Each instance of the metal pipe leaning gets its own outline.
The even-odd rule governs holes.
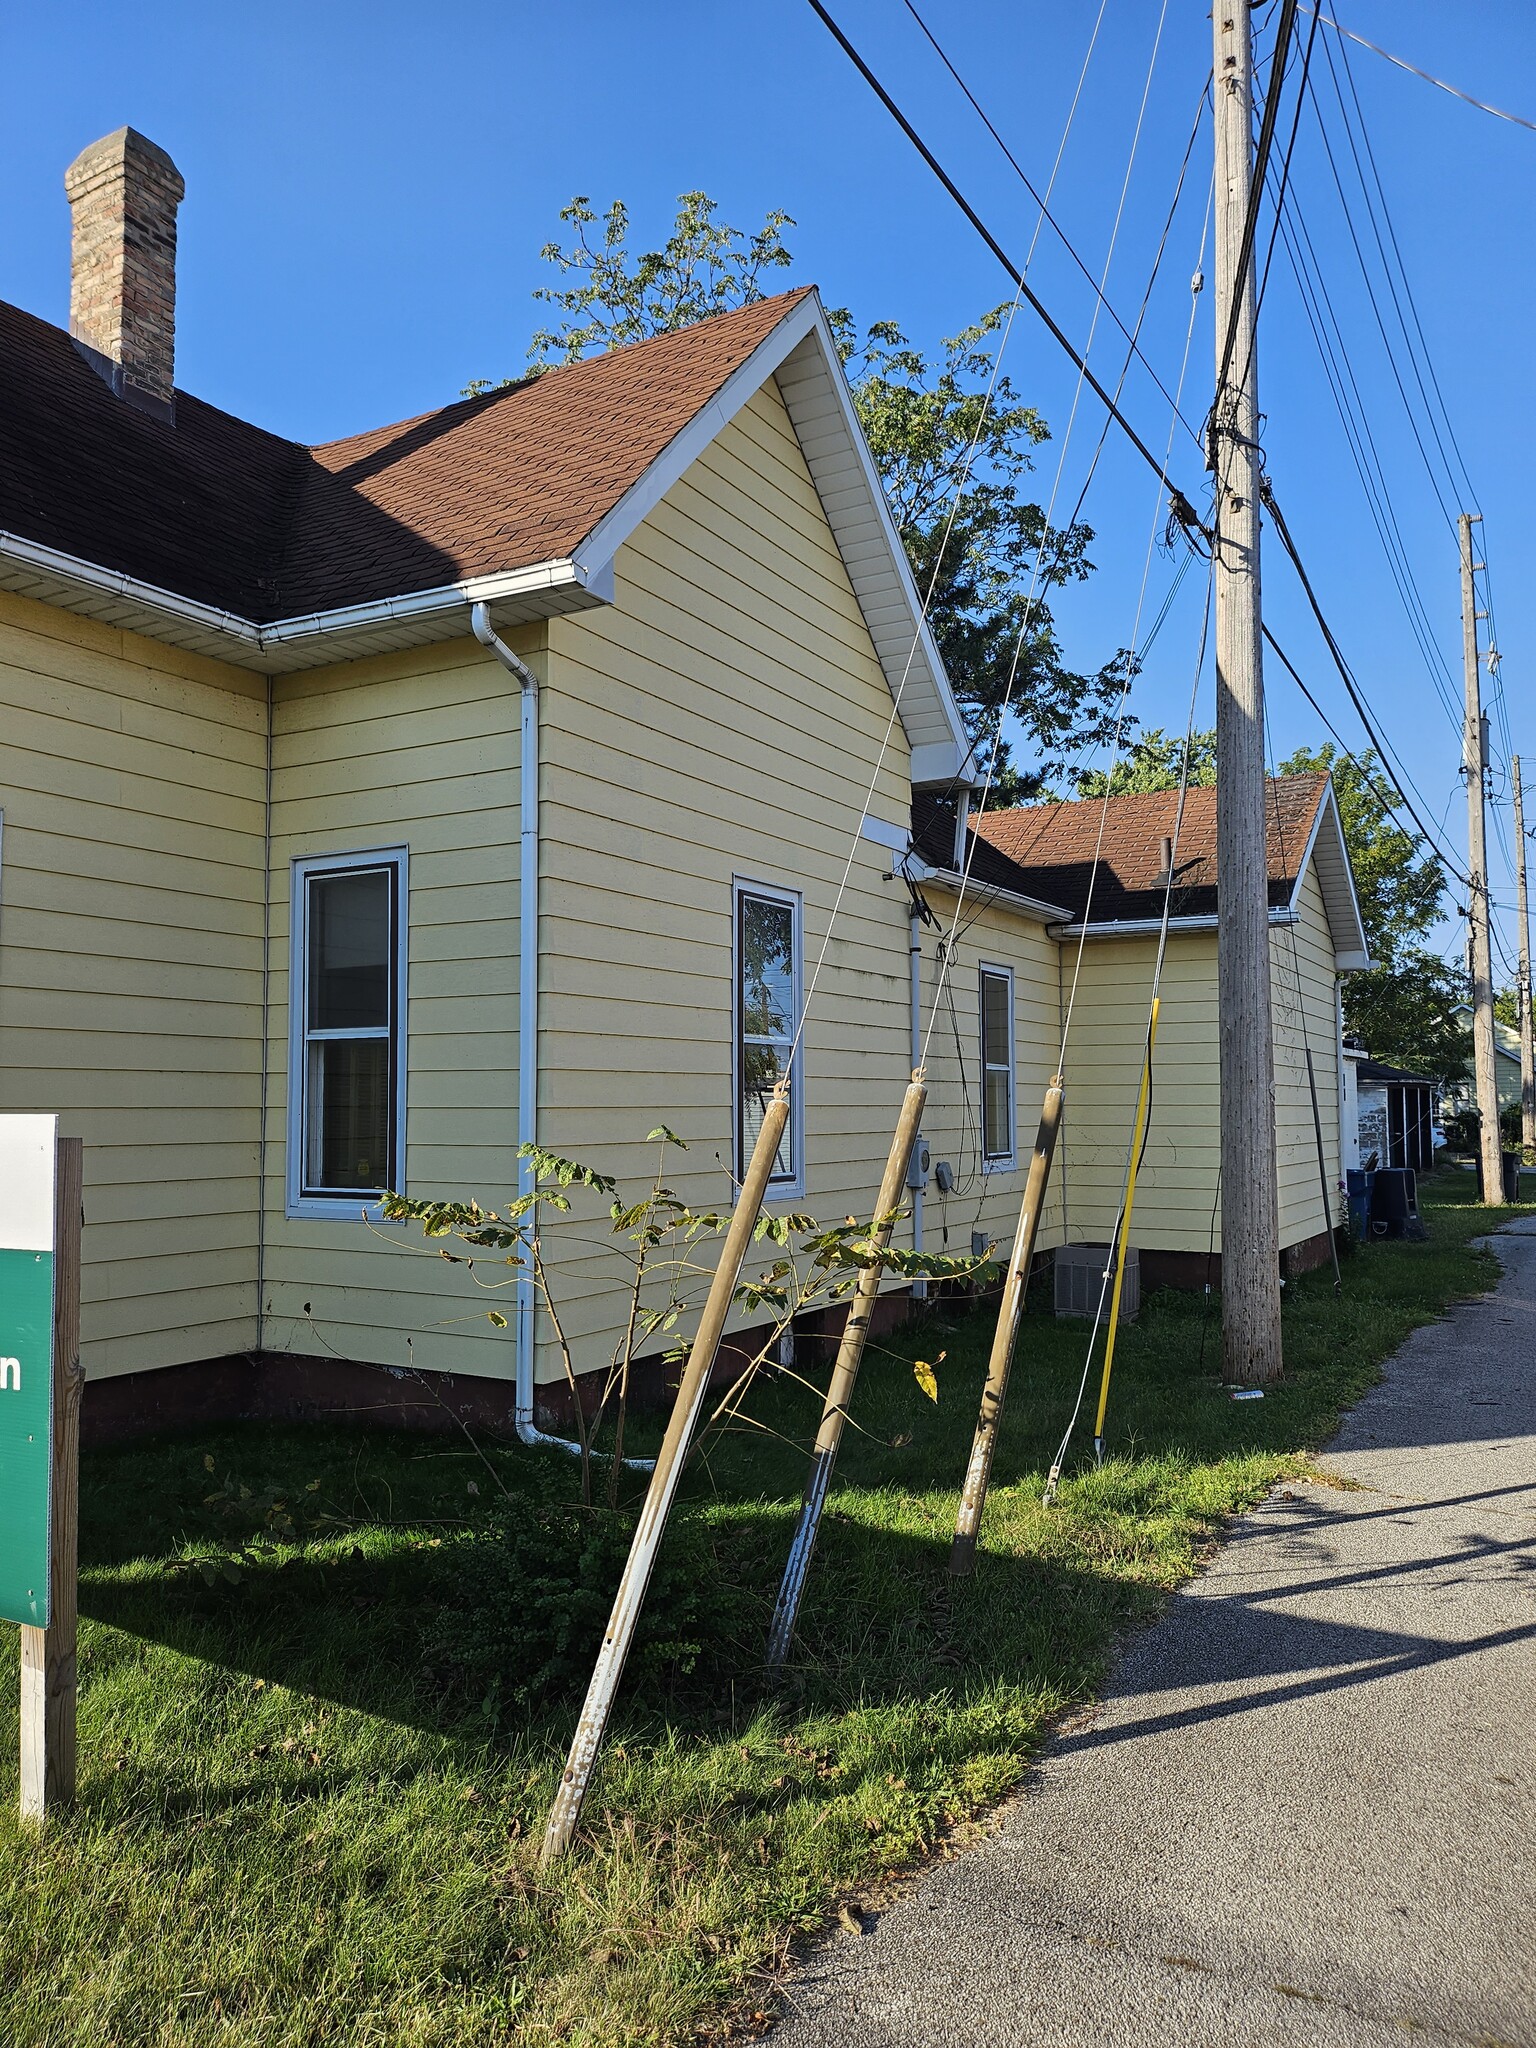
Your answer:
[[[782,1669],[789,1650],[817,1536],[819,1522],[880,1288],[882,1269],[879,1259],[859,1272],[828,1387],[801,1511],[796,1526],[769,1635],[766,1663],[772,1669]],[[871,1239],[881,1253],[889,1243],[927,1096],[926,1084],[915,1075],[907,1088],[878,1194]]]
[[[949,1568],[951,1576],[965,1576],[971,1568],[982,1516],[1011,1363],[1060,1124],[1065,1078],[1058,1072],[1047,1087],[1014,1243],[1005,1278],[973,1445],[962,1492]]]
[[[687,1360],[598,1656],[557,1794],[551,1808],[541,1849],[541,1864],[546,1867],[567,1853],[575,1832],[697,1420],[702,1407],[728,1313],[789,1113],[789,1095],[781,1084],[767,1106]]]

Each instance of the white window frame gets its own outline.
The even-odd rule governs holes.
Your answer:
[[[982,961],[978,968],[978,1048],[980,1076],[980,1147],[983,1171],[990,1173],[1014,1169],[1017,1164],[1017,1075],[1014,971],[1011,967]],[[1006,1153],[988,1154],[987,1147],[986,1079],[988,1071],[985,1007],[985,980],[990,976],[1003,979],[1007,989],[1008,1045],[1007,1049],[1008,1115],[1009,1148]]]
[[[789,906],[793,922],[793,995],[794,1029],[798,1033],[803,1014],[803,897],[798,891],[734,876],[731,903],[731,988],[730,1011],[731,1047],[731,1151],[734,1178],[739,1187],[748,1163],[742,1149],[741,1072],[742,1027],[740,938],[742,898],[754,898]],[[794,1176],[769,1179],[765,1200],[802,1198],[805,1193],[804,1110],[804,1039],[796,1044],[790,1067],[791,1109],[788,1128],[795,1167]]]
[[[408,1025],[407,1011],[409,900],[409,855],[405,845],[293,859],[291,872],[286,1217],[360,1221],[378,1213],[378,1204],[365,1205],[358,1196],[307,1193],[304,1186],[304,1165],[307,1153],[308,1046],[312,1035],[354,1037],[375,1034],[352,1031],[313,1035],[307,1028],[309,880],[315,876],[392,867],[396,870],[393,1003],[395,1054],[394,1142],[387,1185],[403,1193],[405,1180]]]

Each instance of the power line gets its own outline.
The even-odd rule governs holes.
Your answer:
[[[1159,462],[1068,338],[966,196],[820,0],[809,0],[810,5],[1014,282],[1021,293],[1144,460],[1170,492],[1179,523],[1199,528],[1200,523],[1189,498],[1170,481],[1165,465]]]
[[[1458,880],[1470,886],[1467,875],[1444,852],[1405,793],[1392,765],[1386,748],[1372,720],[1372,716],[1322,609],[1273,492],[1266,487],[1264,497],[1282,546],[1291,561],[1330,654],[1358,716],[1382,762],[1383,768],[1421,836]],[[1293,675],[1297,673],[1266,627],[1264,636]]]
[[[1270,90],[1266,93],[1255,164],[1232,290],[1229,316],[1216,384],[1211,417],[1222,403],[1243,306],[1245,289],[1261,207],[1268,163],[1277,118],[1285,58],[1297,8],[1297,0],[1283,0],[1270,71]],[[1214,90],[1219,94],[1224,88],[1226,81],[1217,79]],[[1208,466],[1215,467],[1213,457],[1208,459]]]
[[[1200,522],[1186,494],[1171,482],[1165,462],[1159,461],[1091,370],[950,174],[820,0],[808,0],[811,7],[1019,289],[1020,295],[1030,304],[1142,458],[1170,493],[1175,516],[1192,546],[1196,533],[1209,543],[1209,530]],[[1311,609],[1351,701],[1382,762],[1382,767],[1418,832],[1452,874],[1465,883],[1465,875],[1434,838],[1404,790],[1369,709],[1343,655],[1271,491],[1265,496],[1287,553],[1301,581]],[[1301,677],[1267,626],[1263,637],[1299,683]]]
[[[1450,693],[1450,673],[1414,578],[1383,463],[1348,349],[1301,211],[1293,206],[1293,222],[1283,224],[1282,235],[1301,300],[1374,524],[1431,682],[1454,730],[1461,731],[1462,717]]]
[[[1405,59],[1390,52],[1352,30],[1345,28],[1331,17],[1319,13],[1318,18],[1344,36],[1366,48],[1393,65],[1482,112],[1536,133],[1536,122],[1506,111],[1483,101]],[[1305,12],[1314,13],[1314,9],[1305,6]]]
[[[1360,135],[1381,202],[1382,217],[1391,243],[1421,351],[1452,446],[1456,454],[1463,482],[1473,510],[1480,511],[1477,495],[1457,438],[1438,378],[1393,222],[1345,44],[1341,39],[1339,48],[1341,65],[1356,111]]]
[[[1384,245],[1376,211],[1354,140],[1353,129],[1333,65],[1331,49],[1325,40],[1324,53],[1356,175],[1398,324],[1408,349],[1409,362],[1423,405],[1425,420],[1436,447],[1452,499],[1460,494],[1457,480],[1440,433]],[[1355,232],[1354,219],[1343,185],[1315,87],[1312,95],[1319,131],[1368,296],[1413,433],[1443,512],[1454,531],[1454,519],[1440,494],[1439,483],[1420,434],[1411,401],[1401,376],[1364,251]]]
[[[1052,213],[970,87],[912,0],[903,0],[907,10],[1037,206],[1043,216],[1117,328],[1131,344],[1134,356],[1142,363],[1160,394],[1172,405],[1177,418],[1197,446],[1201,444],[1199,434],[1182,413],[1158,373],[1137,342],[1140,321],[1135,332],[1127,328],[1079,252]],[[1209,74],[1202,92],[1202,106],[1211,82]]]

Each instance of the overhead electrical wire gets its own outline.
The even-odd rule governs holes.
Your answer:
[[[1196,533],[1208,543],[1209,533],[1195,515],[1189,497],[1172,482],[1165,463],[1159,463],[1116,402],[1093,375],[1043,303],[1027,285],[995,235],[820,0],[809,0],[810,5],[1004,269],[1022,286],[1021,294],[1082,373],[1083,379],[1105,406],[1108,414],[1169,491],[1179,523],[1193,546]],[[1302,580],[1309,604],[1335,666],[1381,761],[1382,769],[1416,828],[1453,875],[1465,884],[1466,876],[1428,831],[1404,789],[1315,593],[1293,539],[1285,549]],[[1299,673],[1268,626],[1263,638],[1299,682]],[[1277,511],[1272,493],[1266,500]]]
[[[1434,636],[1432,623],[1416,583],[1376,437],[1367,414],[1359,383],[1300,208],[1293,207],[1292,218],[1282,225],[1282,236],[1300,299],[1370,512],[1411,630],[1420,649],[1431,684],[1454,729],[1459,730],[1463,717],[1453,694],[1454,678]]]
[[[809,4],[1008,274],[1013,278],[1022,297],[1033,309],[1144,460],[1153,469],[1174,500],[1181,519],[1199,525],[1191,503],[1168,476],[1165,464],[1160,464],[1109,392],[1105,389],[1018,268],[947,170],[820,0],[809,0]]]
[[[1465,461],[1434,365],[1394,225],[1346,47],[1342,39],[1339,44],[1340,67],[1349,85],[1361,142],[1371,169],[1373,182],[1381,203],[1381,216],[1393,249],[1399,276],[1418,338],[1421,356],[1431,381],[1447,436],[1456,454],[1471,510],[1480,511],[1476,490]]]
[[[998,716],[998,729],[982,790],[979,812],[984,814],[995,776],[1002,728],[1018,681],[1025,642],[1034,618],[1036,597],[1042,578],[1043,548],[1037,549],[1028,592]],[[1167,0],[1163,1],[1103,270],[1103,281],[1107,283],[1131,182],[1167,12]],[[1054,512],[1085,381],[1089,375],[1086,362],[1097,334],[1100,308],[1096,305],[1085,347],[1085,363],[1077,381],[1045,513],[1044,533],[1052,532]],[[1154,517],[1138,599],[1130,653],[1115,722],[1115,745],[1117,754],[1128,694],[1136,671],[1135,648],[1166,481],[1166,460],[1159,467],[1158,517]],[[1192,130],[1138,315],[1132,349],[1146,313],[1178,206],[1196,131]],[[1106,441],[1109,423],[1106,417],[1070,518],[1060,532],[1053,571],[1076,525]],[[979,836],[973,834],[967,844],[950,938],[963,911]],[[943,962],[923,1046],[929,1043],[937,1020],[939,999],[953,959],[952,943]],[[1169,456],[1177,429],[1183,374],[1181,366],[1179,393],[1168,395],[1172,416],[1168,437]],[[1122,362],[1115,395],[1118,399],[1134,357],[1129,348]]]
[[[1238,327],[1242,317],[1244,297],[1262,203],[1265,180],[1278,114],[1286,55],[1297,9],[1297,0],[1281,0],[1281,11],[1270,68],[1271,88],[1266,94],[1248,202],[1234,279],[1231,287],[1229,314],[1216,382],[1211,419],[1224,399]],[[1223,82],[1217,79],[1214,90],[1221,91]],[[1243,383],[1248,372],[1245,364]]]
[[[1481,112],[1535,133],[1536,122],[1492,105],[1369,40],[1355,31],[1344,27],[1330,16],[1319,13],[1318,18],[1338,32],[1393,65]],[[1314,9],[1306,7],[1303,0],[1304,12],[1315,13]]]
[[[1043,216],[1119,331],[1131,344],[1134,352],[1164,399],[1174,405],[1173,397],[1137,340],[1140,322],[1134,335],[1124,323],[1079,252],[1038,193],[1035,186],[913,0],[904,0],[905,7],[1031,197],[1041,206]],[[1176,415],[1197,447],[1200,443],[1200,435],[1175,404]]]
[[[1002,368],[1002,362],[1024,286],[1022,273],[1017,279],[1016,293],[1001,332],[983,399],[947,514],[939,547],[902,672],[892,696],[892,704],[828,918],[810,980],[801,1003],[786,1063],[793,1072],[836,922],[849,884],[858,847],[900,713],[902,700],[926,627],[945,551],[965,492]],[[1076,114],[1108,1],[1101,1],[1046,191],[1052,190]],[[1032,259],[1041,224],[1038,219],[1025,264]]]

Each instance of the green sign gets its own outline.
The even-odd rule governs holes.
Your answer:
[[[53,1388],[54,1251],[56,1119],[51,1116],[0,1115],[0,1620],[45,1627],[49,1619]]]

